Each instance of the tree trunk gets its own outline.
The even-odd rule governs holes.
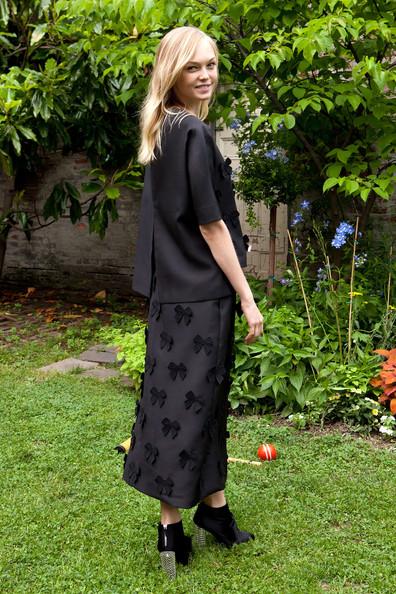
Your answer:
[[[267,296],[270,297],[272,293],[274,277],[275,277],[275,263],[276,241],[276,228],[277,208],[276,204],[270,207],[269,237],[269,274],[267,286]]]

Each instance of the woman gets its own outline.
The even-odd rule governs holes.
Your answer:
[[[148,324],[146,332],[146,363],[140,399],[136,406],[136,420],[132,428],[131,447],[126,458],[123,477],[127,483],[144,493],[160,500],[161,520],[158,525],[158,548],[163,569],[173,578],[176,573],[176,561],[187,565],[191,551],[191,537],[185,535],[179,508],[190,508],[199,503],[194,516],[197,544],[203,544],[205,531],[212,533],[218,541],[229,547],[252,539],[255,535],[239,529],[224,497],[227,469],[227,419],[236,295],[240,296],[241,308],[250,328],[245,340],[248,344],[263,333],[263,321],[241,267],[246,265],[246,250],[235,204],[229,164],[221,155],[204,120],[218,80],[218,51],[214,40],[195,27],[179,27],[167,33],[159,44],[148,93],[141,114],[141,143],[138,160],[146,166],[136,253],[133,288],[150,299]]]

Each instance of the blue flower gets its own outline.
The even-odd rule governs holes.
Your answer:
[[[338,249],[342,247],[346,242],[348,237],[354,233],[354,226],[344,221],[339,224],[336,230],[335,235],[331,243],[332,246]]]
[[[272,160],[274,160],[276,159],[278,155],[278,151],[275,149],[271,149],[265,153],[264,152],[264,156]]]
[[[281,285],[286,286],[290,284],[291,283],[291,279],[281,278],[279,281]]]
[[[360,254],[356,254],[354,258],[356,268],[358,268],[365,264],[367,260],[367,253],[364,253]]]
[[[304,209],[308,209],[310,206],[310,201],[306,200],[303,200],[300,205],[300,208],[304,210]]]
[[[231,122],[230,127],[231,129],[236,130],[240,127],[241,123],[241,121],[237,118]]]
[[[249,140],[251,141],[248,141],[243,145],[241,150],[243,154],[247,154],[252,150],[253,146],[256,146],[256,142],[253,140]]]
[[[291,223],[291,226],[294,226],[303,221],[303,216],[301,212],[297,211],[294,215],[293,219]]]
[[[283,129],[284,127],[284,126],[283,122],[282,122],[278,124],[277,128],[279,129]]]

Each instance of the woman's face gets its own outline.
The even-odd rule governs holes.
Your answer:
[[[198,44],[195,52],[190,61],[184,67],[173,89],[179,101],[184,104],[187,108],[197,113],[201,101],[210,99],[216,85],[218,78],[218,74],[217,63],[214,51],[209,41],[204,38]]]

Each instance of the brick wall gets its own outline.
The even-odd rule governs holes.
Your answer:
[[[128,293],[131,289],[133,270],[133,257],[137,235],[140,194],[124,188],[121,198],[117,201],[119,217],[117,221],[109,223],[105,238],[101,240],[97,234],[89,234],[86,217],[73,226],[69,219],[63,218],[46,228],[34,232],[30,243],[20,231],[12,230],[9,235],[2,276],[3,284],[15,284],[86,289],[96,291],[106,288]],[[39,211],[56,183],[63,179],[75,184],[79,188],[81,182],[87,181],[83,169],[90,169],[90,163],[84,154],[78,153],[64,157],[60,152],[48,155],[45,169],[37,179],[27,180],[25,195],[26,204],[31,208],[32,200],[36,198]],[[0,181],[0,210],[6,194],[6,184],[11,182],[3,177]]]

